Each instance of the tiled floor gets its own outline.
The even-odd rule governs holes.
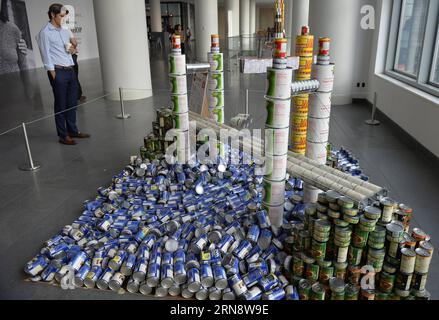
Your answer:
[[[114,118],[119,112],[119,102],[99,100],[81,108],[78,112],[78,121],[81,130],[92,134],[92,139],[79,142],[79,146],[67,147],[58,145],[52,118],[29,125],[28,130],[33,154],[36,161],[42,164],[42,169],[35,173],[18,171],[17,166],[27,161],[22,132],[18,130],[0,137],[0,289],[0,299],[145,299],[141,296],[86,290],[64,291],[57,287],[26,282],[22,271],[24,264],[40,250],[43,242],[58,232],[61,227],[72,222],[81,212],[81,205],[84,200],[94,197],[97,187],[110,184],[111,177],[127,163],[130,155],[137,154],[143,135],[150,131],[152,122],[155,116],[154,108],[168,104],[166,63],[153,55],[152,72],[155,94],[152,98],[126,103],[127,112],[132,115],[131,119],[124,121]],[[362,102],[347,106],[334,107],[331,125],[331,143],[348,148],[361,160],[361,165],[374,183],[388,188],[392,196],[400,201],[406,202],[415,208],[415,223],[431,234],[434,245],[439,237],[439,205],[434,199],[439,193],[439,167],[437,159],[432,159],[390,122],[384,118],[380,127],[368,127],[362,123],[369,115],[369,108]],[[34,119],[50,114],[53,110],[51,91],[44,71],[38,70],[27,73],[26,77],[15,74],[0,77],[0,132]],[[263,128],[265,113],[263,91],[265,84],[265,75],[249,76],[239,75],[235,72],[226,72],[226,119],[244,111],[244,93],[246,88],[250,89],[250,111],[254,119],[253,128]],[[81,63],[81,78],[85,93],[90,100],[102,95],[99,61],[92,60]],[[428,287],[434,298],[439,298],[439,262],[435,255],[432,263]]]

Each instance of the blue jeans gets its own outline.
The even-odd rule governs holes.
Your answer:
[[[78,85],[76,75],[72,67],[72,70],[56,69],[56,76],[54,80],[49,71],[48,74],[49,80],[53,90],[54,98],[54,110],[56,114],[71,108],[73,109],[56,115],[55,120],[58,136],[62,139],[66,139],[67,136],[72,135],[78,135],[78,130],[76,124],[76,109],[78,98]]]

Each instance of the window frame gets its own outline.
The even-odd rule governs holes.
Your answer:
[[[419,71],[417,76],[395,69],[397,47],[402,15],[402,10],[403,0],[393,0],[391,17],[385,70],[385,74],[391,77],[437,97],[439,97],[439,85],[433,82],[434,65],[435,59],[439,53],[439,34],[438,30],[439,24],[439,1],[435,0],[428,0],[427,17],[425,23],[425,28],[424,37],[422,41],[421,58],[419,67]],[[436,45],[438,48],[436,51]]]

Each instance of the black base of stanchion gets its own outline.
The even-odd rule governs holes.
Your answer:
[[[120,114],[115,117],[118,119],[128,119],[132,116],[130,114],[126,114],[124,115]]]
[[[21,171],[32,172],[39,170],[41,167],[42,166],[38,164],[34,164],[34,167],[32,167],[28,164],[23,164],[25,165],[21,165],[18,167]]]
[[[380,121],[376,120],[374,120],[370,119],[372,120],[367,120],[364,122],[368,125],[370,125],[375,126],[380,125]]]

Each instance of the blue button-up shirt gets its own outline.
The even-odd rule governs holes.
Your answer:
[[[66,51],[66,44],[70,42],[70,34],[68,30],[61,28],[57,28],[49,22],[40,32],[37,38],[38,43],[42,59],[44,66],[47,71],[52,71],[55,69],[55,65],[67,67],[73,66],[74,64],[71,54]]]

